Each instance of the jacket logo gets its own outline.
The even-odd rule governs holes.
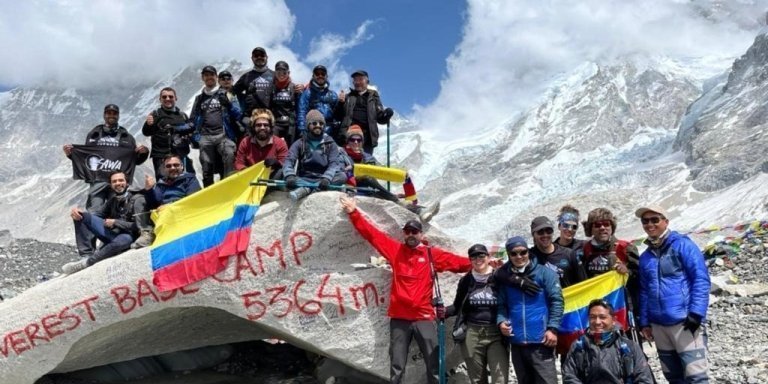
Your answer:
[[[89,170],[94,171],[114,171],[122,169],[122,161],[116,160],[106,159],[96,155],[90,155],[86,160],[87,166]]]
[[[422,263],[426,261],[424,257],[420,257],[416,260],[421,263]]]

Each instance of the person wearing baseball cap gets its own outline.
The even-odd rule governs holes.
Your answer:
[[[640,255],[639,276],[640,287],[639,300],[639,326],[646,339],[655,341],[664,376],[669,383],[709,383],[705,323],[709,304],[710,278],[704,258],[698,246],[686,236],[674,231],[669,230],[669,215],[665,209],[657,205],[649,205],[637,209],[635,213],[648,237],[644,243],[649,247]]]
[[[531,257],[536,259],[539,264],[548,266],[557,272],[560,280],[560,285],[564,288],[587,279],[581,262],[577,258],[575,252],[569,248],[563,247],[553,242],[554,225],[546,216],[540,216],[533,219],[530,226],[532,235],[534,242],[534,246],[530,249]]]
[[[500,331],[510,345],[513,367],[519,383],[557,383],[554,353],[558,340],[557,334],[563,314],[564,306],[562,291],[557,274],[553,269],[546,265],[540,264],[531,252],[535,247],[529,249],[526,242],[522,236],[515,236],[508,239],[505,246],[509,260],[496,271],[496,281],[498,285],[498,312],[496,323]],[[533,233],[547,229],[554,229],[549,220],[544,217],[537,217],[531,225]]]
[[[491,259],[487,247],[482,244],[473,244],[467,252],[472,265],[472,270],[464,275],[458,282],[456,294],[452,305],[446,308],[446,316],[458,315],[453,330],[454,343],[460,347],[466,364],[470,383],[486,382],[489,373],[491,377],[491,384],[507,383],[509,369],[509,355],[505,340],[495,322],[498,314],[498,290],[494,277],[494,268],[490,263]]]
[[[403,378],[408,358],[409,345],[414,337],[424,358],[429,383],[438,383],[438,338],[435,318],[444,318],[445,308],[440,305],[433,306],[433,283],[432,271],[468,272],[471,268],[470,259],[440,248],[423,244],[424,237],[422,223],[418,220],[409,220],[402,227],[403,241],[399,240],[386,233],[369,221],[357,207],[355,198],[345,196],[340,198],[342,208],[348,214],[352,224],[360,235],[388,261],[392,268],[392,277],[388,315],[390,319],[390,383],[400,383]]]
[[[278,61],[275,65],[275,69],[274,90],[271,103],[271,110],[275,118],[275,123],[274,132],[275,136],[283,138],[289,147],[297,138],[296,133],[296,113],[298,97],[300,93],[295,92],[296,85],[291,81],[289,65],[284,61]]]
[[[360,126],[364,134],[364,139],[363,148],[366,153],[372,154],[374,149],[378,144],[379,132],[377,124],[388,124],[394,112],[391,108],[384,108],[377,90],[369,88],[369,77],[367,71],[360,69],[352,73],[353,87],[347,95],[343,90],[338,95],[340,112],[343,116],[337,140],[343,142],[343,138],[348,128],[354,125]]]
[[[339,146],[344,146],[344,141],[340,142],[336,134],[337,126],[334,114],[338,103],[338,96],[335,92],[331,90],[328,80],[328,72],[325,66],[321,65],[316,65],[312,71],[312,78],[308,86],[303,92],[299,98],[297,110],[297,127],[302,135],[307,132],[306,127],[307,122],[305,119],[306,114],[312,109],[318,110],[324,116],[325,124],[324,131],[330,135]]]
[[[252,50],[251,57],[254,67],[250,70],[242,75],[233,86],[233,92],[237,97],[243,112],[243,123],[246,127],[250,126],[250,119],[253,110],[257,108],[270,109],[273,90],[274,73],[268,66],[268,56],[266,50],[262,47],[257,47]]]

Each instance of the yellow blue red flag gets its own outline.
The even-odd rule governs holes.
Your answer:
[[[220,272],[225,266],[228,257],[246,251],[248,246],[253,219],[257,212],[266,187],[249,185],[251,181],[269,175],[269,170],[259,163],[230,176],[200,191],[153,212],[152,217],[155,224],[156,239],[151,247],[151,261],[154,274],[153,279],[155,286],[162,292],[182,287]]]

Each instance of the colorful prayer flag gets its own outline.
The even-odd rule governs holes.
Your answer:
[[[166,291],[182,287],[215,274],[224,269],[228,257],[246,251],[249,242],[251,227],[266,187],[249,185],[252,181],[269,175],[269,171],[262,163],[258,163],[178,201],[167,205],[152,213],[155,229],[156,239],[151,248],[151,262],[154,273],[153,282],[160,291]]]

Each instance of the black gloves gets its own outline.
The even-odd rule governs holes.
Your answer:
[[[519,288],[524,291],[527,295],[532,296],[536,295],[542,291],[541,287],[537,283],[526,276],[521,275],[519,274],[513,273],[509,275],[508,281],[511,285]]]
[[[293,189],[297,187],[297,180],[298,180],[297,176],[292,175],[285,177],[285,184],[287,188]]]
[[[391,109],[393,108],[385,108],[383,111],[383,120],[387,123],[389,122],[394,113],[395,112]]]
[[[330,180],[326,179],[327,178],[323,178],[319,181],[318,185],[318,189],[324,191],[328,190],[328,189],[330,185]]]
[[[279,163],[276,158],[266,158],[264,161],[264,166],[267,167],[272,168],[276,166],[279,166]]]
[[[684,330],[688,330],[693,334],[695,333],[697,329],[701,326],[701,316],[698,315],[690,312],[684,322],[683,328]]]

